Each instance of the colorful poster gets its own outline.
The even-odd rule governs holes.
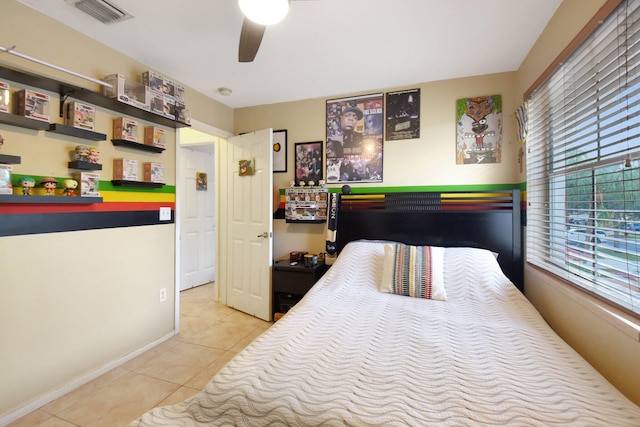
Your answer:
[[[386,128],[385,141],[412,139],[416,139],[420,138],[420,89],[408,90],[386,93]]]
[[[384,98],[382,93],[363,96],[330,100],[326,102],[327,113],[326,120],[326,131],[327,183],[360,182],[382,182]]]
[[[456,152],[456,164],[501,163],[501,155],[502,113],[502,100],[501,95],[491,95],[457,100],[457,129]]]

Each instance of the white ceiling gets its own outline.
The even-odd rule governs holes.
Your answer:
[[[238,43],[243,17],[235,0],[110,0],[135,17],[112,25],[105,25],[75,8],[71,0],[18,0],[23,3],[143,63],[147,66],[233,108],[313,98],[328,98],[379,91],[433,81],[517,70],[562,0],[292,0],[289,14],[281,23],[268,27],[255,60],[251,63],[238,63]],[[232,88],[233,93],[225,98],[216,91],[220,87]]]

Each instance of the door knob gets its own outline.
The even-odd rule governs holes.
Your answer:
[[[260,238],[267,238],[269,237],[269,233],[267,232],[263,232],[263,233],[258,235],[257,237]]]

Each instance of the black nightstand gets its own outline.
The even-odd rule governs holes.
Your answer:
[[[273,306],[274,318],[276,313],[285,313],[299,301],[304,296],[329,268],[329,266],[320,261],[315,267],[305,267],[303,261],[291,266],[288,260],[283,261],[276,261],[273,266],[273,274],[272,278],[273,292]]]

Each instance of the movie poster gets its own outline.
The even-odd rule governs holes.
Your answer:
[[[420,89],[408,90],[386,93],[386,126],[385,141],[412,139],[416,139],[420,138]]]
[[[361,96],[326,101],[327,114],[326,119],[326,156],[327,160],[326,171],[326,183],[369,182],[382,182],[383,172],[382,162],[383,158],[383,138],[384,98],[382,93]]]
[[[501,163],[502,109],[502,100],[501,95],[493,95],[461,99],[457,100],[457,125],[456,164],[470,164]]]

